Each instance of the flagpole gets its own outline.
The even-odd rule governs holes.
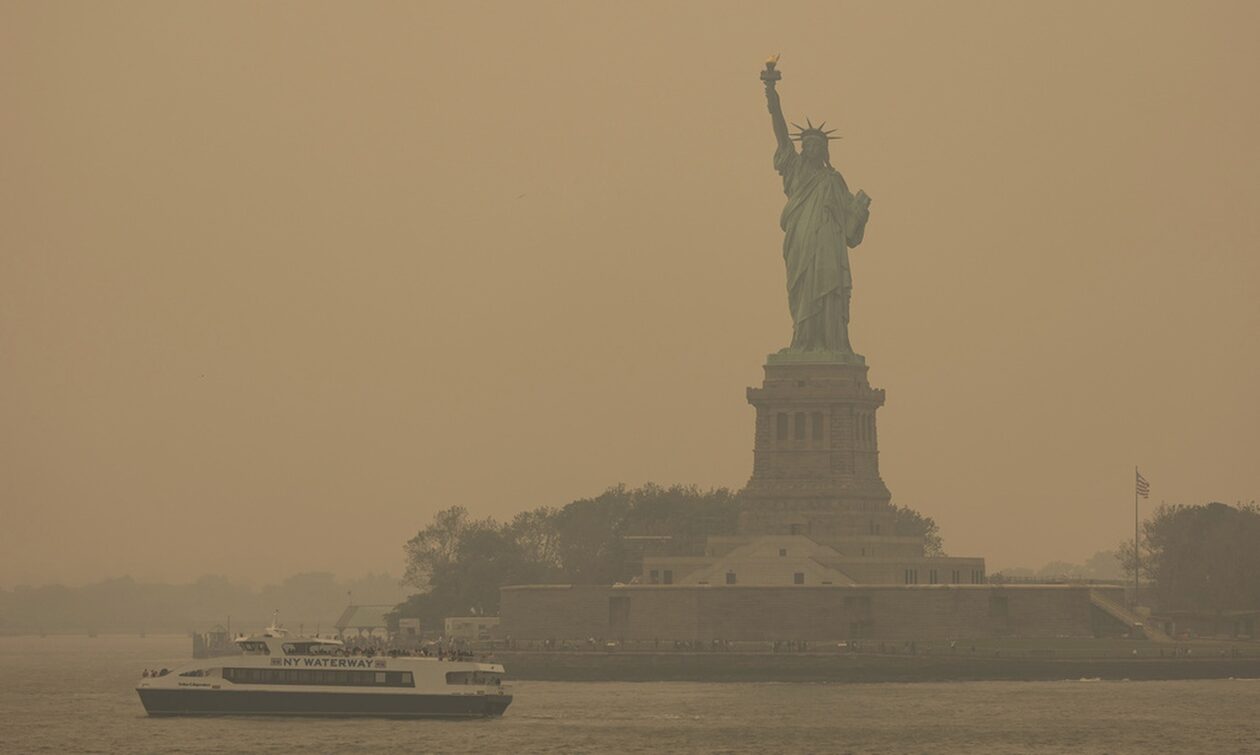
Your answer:
[[[1134,577],[1135,581],[1134,602],[1135,611],[1139,603],[1139,595],[1140,585],[1139,581],[1140,567],[1139,522],[1139,501],[1138,480],[1141,474],[1135,465],[1134,511],[1135,515],[1135,572]]]

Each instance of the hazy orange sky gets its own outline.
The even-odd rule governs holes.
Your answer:
[[[455,504],[495,517],[595,494],[616,482],[742,487],[751,472],[752,414],[743,390],[760,382],[763,357],[790,341],[778,214],[784,203],[758,71],[767,53],[781,52],[785,112],[840,128],[832,163],[874,199],[865,241],[854,253],[853,340],[888,399],[879,415],[883,473],[895,499],[937,519],[950,555],[985,555],[990,569],[1085,558],[1132,535],[1133,464],[1140,464],[1157,502],[1259,499],[1260,253],[1260,3],[827,2],[601,3],[0,3],[0,587],[118,576],[181,581],[209,572],[267,582],[301,570],[402,572],[402,544],[439,509]]]

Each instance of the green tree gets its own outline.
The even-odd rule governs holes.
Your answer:
[[[1143,582],[1150,581],[1152,570],[1153,552],[1143,531],[1139,549],[1140,559],[1135,558],[1135,548],[1133,539],[1122,540],[1117,546],[1115,552],[1123,579],[1130,584],[1133,580],[1135,568],[1139,568]]]
[[[938,557],[946,555],[943,549],[943,540],[940,534],[939,527],[933,518],[926,516],[915,510],[905,506],[895,507],[894,534],[900,536],[920,536],[924,538],[925,556],[932,557]]]
[[[636,489],[616,485],[595,497],[574,501],[559,509],[544,507],[520,513],[504,525],[492,519],[474,520],[463,507],[455,506],[436,513],[432,522],[405,544],[406,564],[404,582],[420,590],[398,607],[397,616],[418,617],[427,628],[438,629],[444,616],[498,612],[500,586],[552,582],[606,584],[626,580],[638,573],[637,551],[626,546],[625,535],[668,535],[675,548],[693,548],[709,534],[733,533],[738,511],[734,495],[725,489],[706,491],[684,486],[663,487],[649,484]]]
[[[480,615],[497,613],[499,602],[499,588],[505,584],[535,581],[519,548],[505,527],[486,520],[466,530],[458,545],[453,559],[442,567],[435,584],[435,597],[441,597],[451,615]]]
[[[434,573],[451,563],[454,558],[460,542],[466,532],[472,525],[467,510],[461,506],[453,506],[437,513],[432,523],[405,544],[406,566],[402,582],[422,589],[428,586]]]
[[[603,584],[628,580],[639,573],[638,557],[642,554],[627,547],[626,537],[636,535],[668,536],[672,553],[692,553],[702,548],[708,535],[734,534],[739,511],[737,496],[727,489],[702,490],[696,487],[679,485],[664,487],[650,483],[639,488],[629,488],[624,485],[611,487],[595,498],[576,501],[562,508],[556,517],[561,563],[565,577],[570,583]]]
[[[584,584],[608,584],[623,579],[625,552],[622,537],[631,502],[623,486],[608,490],[594,498],[575,501],[563,507],[555,515],[558,551],[564,579],[570,582]]]
[[[1260,608],[1260,510],[1254,504],[1235,508],[1218,502],[1198,506],[1161,505],[1142,526],[1142,572],[1154,582],[1155,594],[1161,607],[1168,609],[1212,611]],[[1132,574],[1133,543],[1123,543],[1121,559],[1128,573]]]
[[[398,616],[419,617],[427,628],[439,628],[443,616],[498,612],[500,588],[507,585],[554,582],[582,584],[608,584],[631,579],[642,571],[643,537],[654,547],[680,556],[701,553],[708,535],[735,534],[740,510],[739,496],[724,488],[705,491],[693,486],[662,486],[648,484],[638,488],[616,485],[591,498],[576,500],[560,508],[543,507],[518,514],[506,525],[491,519],[474,520],[463,507],[455,506],[436,513],[432,522],[405,544],[407,562],[404,582],[421,590],[399,606]],[[894,535],[924,537],[928,555],[942,555],[940,532],[933,520],[905,507],[898,509]]]
[[[463,510],[448,509],[435,516],[434,522],[408,543],[408,572],[414,585],[422,576],[423,592],[413,595],[396,609],[397,616],[420,618],[427,629],[439,629],[445,616],[496,615],[499,607],[499,588],[507,584],[546,581],[547,569],[527,559],[510,526],[501,525],[492,519],[470,520]]]
[[[508,533],[526,563],[532,564],[547,572],[559,572],[562,566],[560,544],[560,536],[556,523],[557,510],[550,507],[543,507],[518,513],[507,527]]]

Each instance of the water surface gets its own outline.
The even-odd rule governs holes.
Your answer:
[[[520,682],[512,685],[516,700],[502,719],[475,721],[404,721],[349,719],[220,718],[147,718],[133,688],[141,669],[170,666],[189,658],[191,644],[187,637],[115,637],[0,638],[0,750],[7,752],[478,752],[498,754],[559,752],[708,752],[997,753],[1260,752],[1260,680],[1145,682],[983,682],[849,685],[790,683],[588,683]]]

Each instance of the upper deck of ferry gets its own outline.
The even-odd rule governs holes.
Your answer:
[[[357,654],[342,641],[334,638],[312,637],[301,637],[289,638],[285,632],[270,627],[262,636],[239,636],[234,641],[244,655],[270,655],[293,656],[322,655],[340,655]]]

